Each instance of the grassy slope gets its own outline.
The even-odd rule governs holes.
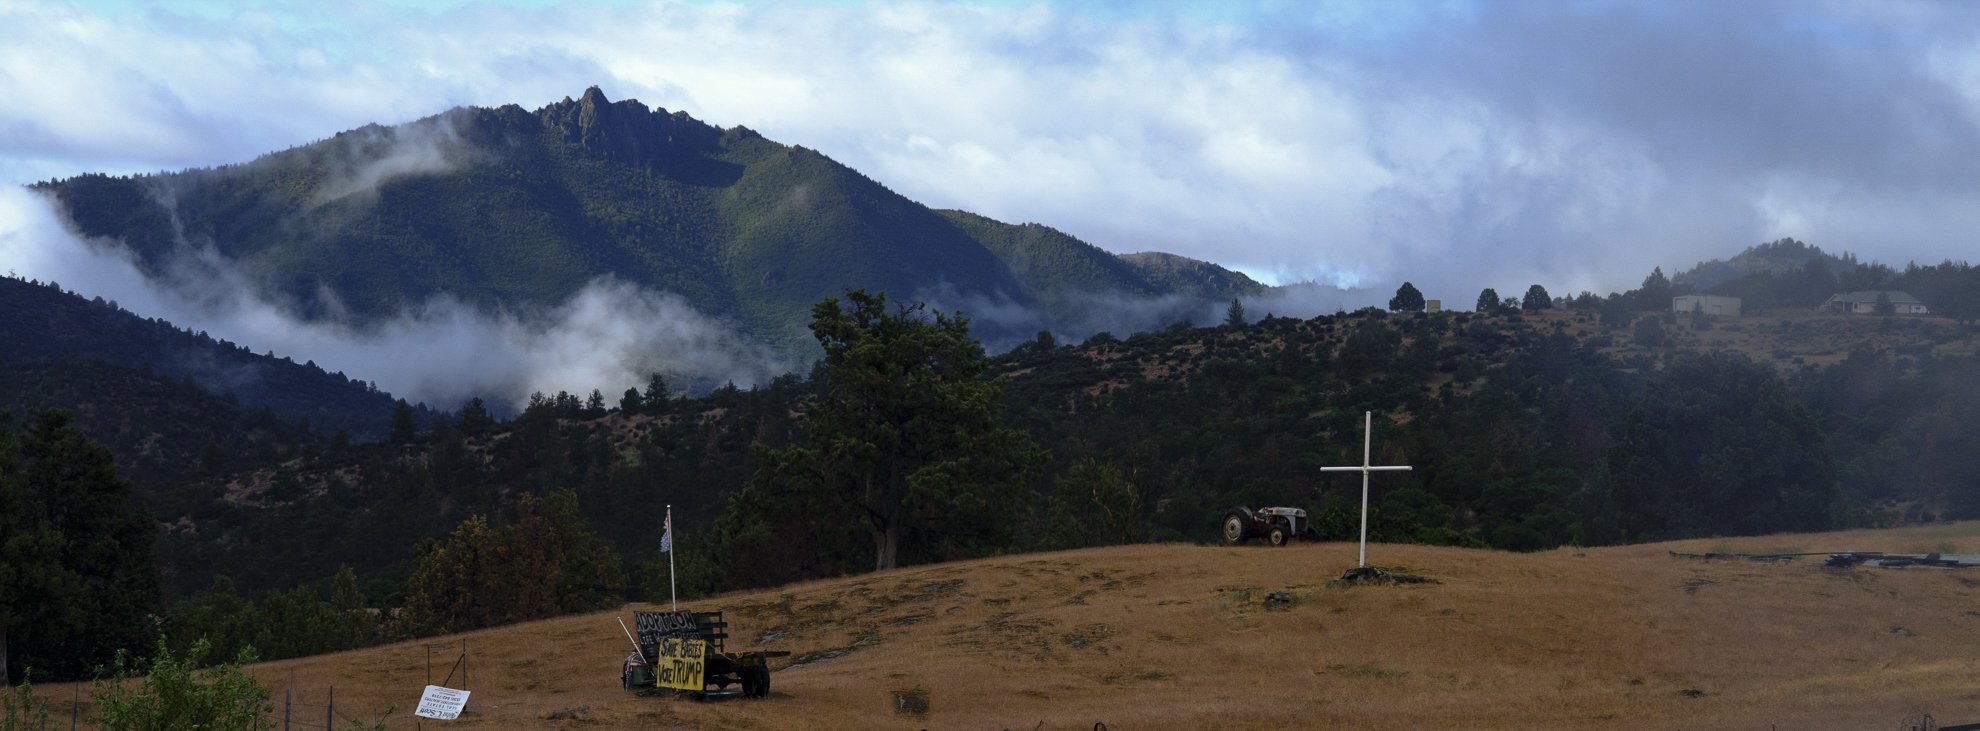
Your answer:
[[[1147,545],[1016,556],[914,568],[689,602],[690,609],[727,609],[733,648],[788,648],[798,655],[779,662],[768,700],[701,703],[670,697],[640,698],[619,690],[616,671],[628,645],[613,618],[646,606],[255,667],[276,692],[292,682],[302,717],[320,717],[326,689],[335,686],[340,715],[397,706],[387,725],[409,728],[431,643],[439,675],[463,642],[471,652],[472,716],[452,724],[461,728],[672,727],[738,729],[825,728],[1002,728],[1089,729],[1099,720],[1114,728],[1617,728],[1652,719],[1682,728],[1884,728],[1913,713],[1931,712],[1947,723],[1980,720],[1970,679],[1980,670],[1980,622],[1970,610],[1974,575],[1948,570],[1824,569],[1817,558],[1779,565],[1670,558],[1666,550],[1980,550],[1980,523],[1876,531],[1731,539],[1526,554],[1415,546],[1373,546],[1376,562],[1440,579],[1436,585],[1348,588],[1328,586],[1355,557],[1351,543],[1308,544],[1285,549]],[[926,692],[928,712],[921,716],[898,714],[895,691]],[[585,708],[588,723],[546,721],[552,710]],[[1289,592],[1297,601],[1285,610],[1265,608],[1266,592]],[[844,655],[787,668],[797,657],[833,650]],[[71,697],[67,687],[49,686],[52,698]]]

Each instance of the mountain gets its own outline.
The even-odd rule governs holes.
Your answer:
[[[603,275],[682,295],[700,311],[736,323],[745,333],[790,352],[809,352],[808,309],[820,299],[856,286],[975,315],[978,334],[992,341],[1093,322],[1096,302],[1129,303],[1127,323],[1144,328],[1163,324],[1163,314],[1130,304],[1140,300],[1217,300],[1265,289],[1246,277],[1209,264],[1159,255],[1116,257],[1060,232],[927,208],[815,150],[773,142],[744,127],[721,129],[682,113],[649,108],[634,100],[611,101],[596,87],[540,109],[467,107],[392,127],[372,125],[236,165],[136,177],[88,175],[47,183],[80,234],[122,240],[153,279],[185,282],[191,252],[210,251],[240,270],[269,297],[307,316],[379,323],[442,294],[482,308],[524,312],[555,306]]]
[[[143,483],[172,479],[201,461],[216,465],[231,463],[265,447],[313,441],[312,431],[328,434],[341,431],[360,441],[384,437],[396,402],[369,384],[270,354],[255,354],[236,344],[132,313],[110,301],[85,299],[51,284],[0,278],[0,390],[0,408],[17,413],[57,407],[73,410],[83,431],[111,446],[128,475]]]

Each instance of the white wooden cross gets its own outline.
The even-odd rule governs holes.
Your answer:
[[[1409,466],[1370,466],[1370,456],[1372,441],[1372,412],[1364,412],[1364,460],[1362,466],[1322,467],[1322,472],[1362,472],[1362,484],[1360,530],[1360,549],[1358,566],[1366,566],[1366,544],[1369,484],[1369,473],[1373,471],[1408,471],[1413,469]]]

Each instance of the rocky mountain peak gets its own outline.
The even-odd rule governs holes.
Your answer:
[[[634,98],[612,102],[599,86],[591,86],[576,100],[567,97],[536,112],[545,127],[558,131],[565,141],[579,144],[591,155],[641,166],[662,165],[688,147],[698,148],[719,137],[720,131],[688,116],[672,114],[661,108],[649,108]]]

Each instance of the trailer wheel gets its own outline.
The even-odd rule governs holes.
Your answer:
[[[1283,546],[1288,544],[1292,540],[1293,535],[1288,525],[1282,523],[1275,523],[1270,529],[1267,535],[1268,542],[1273,546]]]
[[[770,683],[770,673],[767,665],[760,665],[740,668],[738,674],[745,697],[762,697],[768,694]]]
[[[1227,512],[1222,521],[1222,537],[1226,545],[1239,545],[1248,541],[1251,537],[1250,532],[1254,518],[1248,508],[1238,507]]]

